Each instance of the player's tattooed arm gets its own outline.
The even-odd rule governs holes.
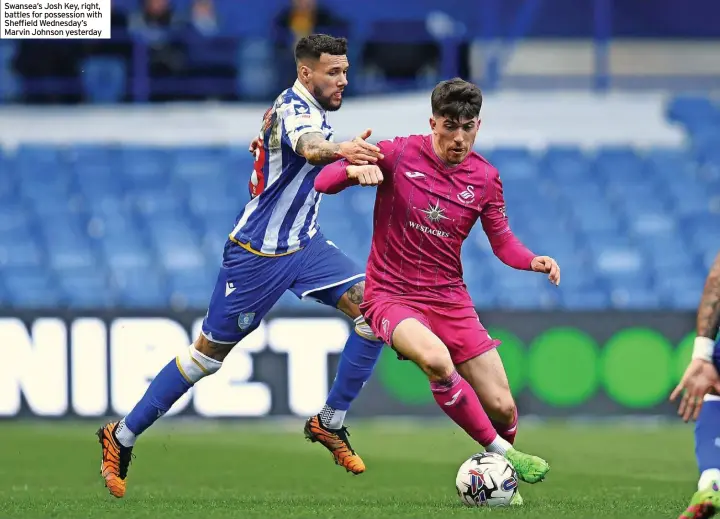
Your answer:
[[[332,163],[340,158],[340,144],[327,141],[322,133],[312,132],[301,136],[298,140],[296,148],[296,152],[304,157],[310,164],[317,165],[326,165]]]
[[[707,277],[697,315],[697,332],[698,336],[706,337],[712,339],[716,337],[720,323],[720,254],[718,254],[713,264]]]
[[[308,162],[314,165],[327,165],[339,159],[344,158],[352,165],[361,165],[374,164],[379,160],[385,158],[378,147],[364,140],[371,135],[371,131],[367,130],[352,140],[339,143],[328,142],[320,132],[312,132],[301,136],[298,140],[296,147],[296,152],[306,158]]]
[[[363,301],[364,290],[365,286],[365,282],[361,281],[350,288],[346,293],[350,301],[356,305],[360,305]]]

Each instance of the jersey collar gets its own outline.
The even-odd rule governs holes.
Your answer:
[[[293,86],[293,90],[300,96],[315,106],[319,111],[324,112],[325,111],[311,94],[299,80],[296,80]]]

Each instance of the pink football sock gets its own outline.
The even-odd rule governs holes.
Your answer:
[[[455,370],[447,380],[439,382],[431,382],[431,389],[436,402],[444,412],[470,436],[486,448],[495,441],[498,435],[489,418],[483,408],[475,392],[468,382],[460,376]]]
[[[491,422],[494,427],[499,435],[504,439],[511,444],[514,444],[515,439],[517,431],[518,421],[518,413],[516,408],[514,415],[513,421],[509,424],[505,424],[492,420]]]

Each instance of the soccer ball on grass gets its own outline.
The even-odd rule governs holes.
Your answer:
[[[483,452],[474,455],[464,462],[459,468],[456,479],[456,487],[459,498],[468,507],[500,507],[509,506],[512,499],[517,491],[518,483],[518,478],[515,470],[511,463],[502,456],[496,453]]]

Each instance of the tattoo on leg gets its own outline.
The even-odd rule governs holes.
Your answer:
[[[350,288],[346,293],[349,300],[353,303],[357,305],[361,304],[363,301],[364,290],[365,286],[365,282],[361,281]]]

